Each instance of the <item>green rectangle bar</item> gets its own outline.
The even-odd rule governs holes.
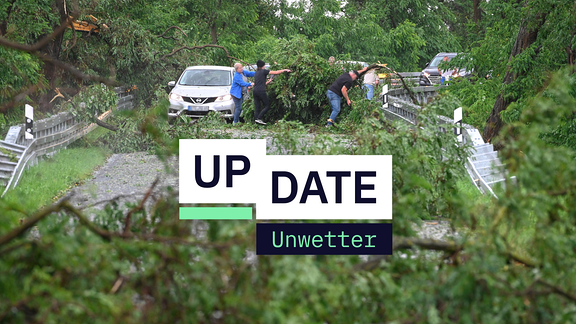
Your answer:
[[[195,219],[200,220],[252,220],[252,207],[179,207],[179,219],[184,220],[191,220]]]

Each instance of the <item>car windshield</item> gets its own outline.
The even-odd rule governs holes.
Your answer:
[[[189,86],[227,86],[231,85],[231,75],[229,71],[223,70],[197,69],[193,70],[187,70],[181,78],[179,84]]]
[[[445,56],[438,56],[433,59],[429,66],[432,67],[438,67],[438,66],[442,61],[444,57]],[[448,57],[448,61],[449,60],[452,58]]]

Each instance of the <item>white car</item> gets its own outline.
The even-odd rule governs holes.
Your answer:
[[[211,111],[221,112],[225,118],[233,118],[235,105],[230,94],[230,90],[232,83],[232,79],[235,71],[233,67],[215,66],[195,66],[186,68],[177,82],[172,81],[167,84],[173,88],[169,95],[170,105],[168,111],[169,120],[173,121],[177,117],[181,115],[193,118],[198,118],[206,115]]]

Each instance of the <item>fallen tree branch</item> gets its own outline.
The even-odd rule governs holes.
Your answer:
[[[416,247],[426,250],[432,250],[443,251],[453,253],[461,249],[462,248],[452,241],[443,241],[431,239],[423,239],[414,237],[393,237],[393,251],[405,249],[412,249]],[[356,270],[363,270],[370,271],[377,267],[382,260],[386,260],[390,255],[381,255],[355,266]]]
[[[66,58],[68,58],[68,55],[71,49],[75,47],[77,41],[76,30],[74,24],[70,24],[72,30],[73,36],[73,42],[70,48],[68,48],[68,40],[66,43],[66,47],[64,51],[66,51]]]
[[[173,37],[168,37],[164,36],[169,30],[173,29],[177,29],[181,31],[187,38],[188,36],[180,27],[176,26],[172,26],[168,28],[160,35],[156,36],[157,37],[161,37],[167,39],[172,39],[177,40]]]
[[[151,195],[153,190],[158,183],[159,182],[159,178],[157,177],[148,190],[138,206],[130,210],[126,216],[125,223],[124,232],[123,230],[123,235],[127,235],[130,231],[130,227],[131,217],[134,212],[137,212],[142,210],[146,201],[150,196]]]
[[[135,194],[117,195],[110,199],[101,200],[89,205],[84,206],[79,209],[81,210],[85,210],[85,209],[94,207],[101,204],[113,202],[123,198],[130,198],[134,197],[139,196],[142,194],[140,193],[133,193]],[[173,192],[177,198],[178,192],[178,191]],[[140,133],[133,133],[136,134],[140,135]]]
[[[53,100],[50,100],[50,104],[51,103],[57,98],[61,98],[65,100],[66,100],[66,99],[63,94],[59,91],[59,88],[55,88],[54,92],[57,94],[51,99]]]
[[[159,243],[189,245],[198,247],[223,249],[238,243],[232,240],[226,243],[200,242],[200,241],[177,237],[161,236],[152,234],[138,233],[126,233],[110,232],[97,226],[93,223],[77,209],[72,206],[66,197],[57,203],[38,211],[21,223],[21,225],[13,229],[6,234],[0,237],[0,247],[10,242],[23,234],[41,220],[55,212],[66,211],[70,213],[76,217],[82,225],[86,226],[90,231],[99,236],[106,241],[110,241],[114,238],[118,238],[124,240],[136,240],[151,241]],[[2,250],[3,253],[25,245],[18,244],[12,247]]]
[[[417,247],[424,250],[429,250],[442,251],[453,254],[462,250],[464,245],[459,245],[452,241],[445,241],[430,239],[425,239],[413,237],[393,237],[393,251],[408,249],[412,249]],[[537,262],[518,255],[512,252],[508,252],[503,255],[508,259],[517,262],[529,267],[537,267]],[[383,256],[379,256],[358,265],[355,267],[360,270],[373,270],[382,260],[386,260],[389,256],[385,255]]]
[[[23,222],[19,227],[15,228],[0,238],[0,247],[8,243],[15,238],[21,235],[36,224],[36,223],[54,212],[58,212],[62,209],[64,205],[68,203],[67,200],[62,200],[62,201],[54,205],[47,207],[36,212],[30,217]]]
[[[397,75],[400,79],[405,89],[409,94],[413,103],[416,105],[420,105],[419,104],[410,88],[407,86],[405,82],[403,77],[397,72],[390,68],[389,68],[384,64],[371,64],[364,72],[360,73],[359,78],[363,76],[364,74],[370,70],[375,69],[385,69],[389,71],[389,72]]]
[[[68,26],[75,20],[79,17],[80,13],[78,9],[79,7],[78,0],[73,0],[73,10],[70,14],[71,17],[67,17],[66,21],[59,26],[50,34],[46,36],[34,44],[30,45],[26,45],[11,41],[4,37],[0,36],[0,45],[10,48],[22,51],[29,52],[35,52],[46,45],[56,37],[65,31]]]
[[[537,283],[541,284],[551,289],[554,293],[559,295],[573,302],[576,302],[576,294],[571,294],[561,288],[554,285],[543,280],[544,279],[539,279],[538,278]]]
[[[122,284],[125,278],[124,276],[119,276],[115,283],[114,284],[110,291],[110,294],[114,294],[118,291]]]
[[[120,84],[113,79],[109,79],[99,76],[94,76],[86,74],[80,71],[74,67],[60,61],[41,54],[37,52],[32,53],[41,60],[45,62],[53,65],[58,68],[59,68],[68,72],[74,76],[79,79],[88,80],[99,82],[111,86],[116,86]]]
[[[404,80],[404,79],[399,73],[392,69],[385,66],[382,66],[382,68],[386,69],[391,73],[393,73],[397,75],[401,81],[404,89],[408,92],[413,103],[413,104],[418,105],[420,105],[419,104],[414,94],[410,88],[407,85]]]
[[[97,118],[95,118],[94,121],[97,125],[105,128],[114,132],[117,132],[119,129],[119,127],[112,125],[101,120]]]
[[[513,252],[507,252],[506,254],[505,252],[505,257],[518,263],[520,263],[526,266],[533,268],[538,266],[537,262],[521,256]]]
[[[176,237],[161,236],[152,234],[138,233],[129,233],[125,234],[116,232],[110,232],[98,227],[86,218],[80,211],[75,208],[67,201],[61,205],[61,209],[68,211],[77,217],[81,224],[85,225],[88,229],[106,241],[110,241],[114,238],[118,238],[124,240],[135,239],[160,243],[188,245],[203,247],[224,248],[237,243],[232,241],[226,244],[208,243],[189,240],[184,238]]]
[[[75,20],[79,17],[78,4],[78,0],[73,0],[73,4],[74,10],[68,18],[50,34],[40,40],[34,44],[30,45],[23,44],[11,41],[4,37],[0,36],[0,46],[30,53],[37,57],[44,62],[66,71],[79,79],[88,80],[104,83],[108,85],[116,85],[116,81],[98,76],[93,76],[82,73],[81,71],[56,59],[51,58],[38,52],[38,50],[45,46],[55,38],[66,30],[67,27]],[[11,101],[0,107],[0,112],[4,112],[15,105],[19,101],[21,100],[19,96],[25,96],[37,90],[43,86],[33,85],[25,91],[19,94]]]
[[[11,41],[4,37],[0,36],[0,45],[5,47],[14,49],[30,53],[35,52],[46,45],[65,30],[72,22],[74,20],[79,16],[79,12],[74,12],[73,19],[69,18],[52,32],[51,34],[43,38],[34,44],[30,45],[26,45]]]

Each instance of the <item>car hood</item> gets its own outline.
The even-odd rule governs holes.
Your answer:
[[[423,69],[421,73],[427,73],[431,75],[440,75],[437,67],[428,67],[428,68]]]
[[[172,92],[182,96],[191,97],[216,97],[228,94],[230,93],[230,86],[178,86],[172,90]]]

